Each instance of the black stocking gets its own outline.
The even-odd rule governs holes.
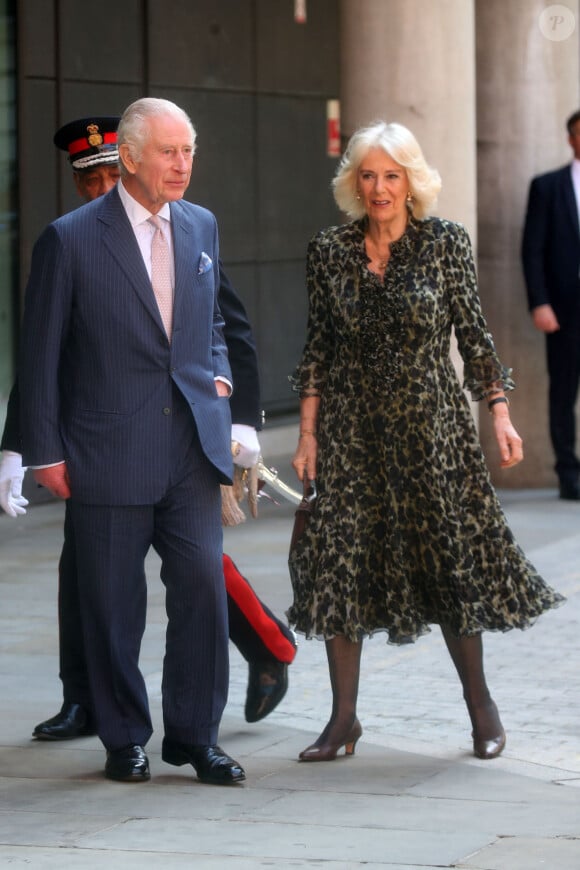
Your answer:
[[[483,648],[481,634],[468,637],[455,637],[447,626],[441,626],[444,639],[462,684],[464,697],[472,724],[474,735],[481,740],[491,740],[502,734],[503,730],[497,708],[490,694],[485,677],[483,663]]]
[[[353,642],[342,636],[338,636],[326,641],[326,648],[333,699],[331,718],[320,736],[314,745],[334,744],[343,740],[350,732],[356,719],[356,708],[358,693],[362,641]]]

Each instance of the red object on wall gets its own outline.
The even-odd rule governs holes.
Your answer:
[[[327,155],[331,157],[339,157],[341,153],[340,118],[340,104],[338,100],[327,100]]]
[[[305,24],[307,20],[306,0],[295,0],[294,5],[294,19],[296,23]]]
[[[294,21],[298,24],[306,24],[306,0],[294,0]]]

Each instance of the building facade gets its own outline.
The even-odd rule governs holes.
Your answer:
[[[518,253],[529,178],[569,160],[564,121],[580,104],[578,0],[553,5],[543,0],[189,0],[101,0],[97,8],[83,8],[71,0],[0,0],[0,62],[3,85],[0,130],[2,221],[0,225],[0,397],[5,400],[13,378],[21,300],[34,240],[46,223],[78,204],[66,159],[52,144],[53,131],[70,119],[87,115],[120,113],[128,103],[144,94],[171,98],[190,113],[199,137],[189,198],[216,212],[223,260],[246,305],[256,334],[260,357],[264,405],[271,427],[295,416],[298,405],[287,381],[301,351],[305,325],[304,255],[309,237],[319,228],[343,220],[333,202],[329,185],[338,160],[329,148],[328,101],[339,99],[343,142],[358,125],[381,117],[410,126],[444,180],[437,213],[466,224],[477,250],[482,303],[502,359],[513,368],[518,387],[512,402],[513,418],[524,439],[527,461],[504,477],[497,473],[488,415],[482,415],[481,435],[495,481],[503,486],[555,486],[548,434],[544,344],[528,317]]]

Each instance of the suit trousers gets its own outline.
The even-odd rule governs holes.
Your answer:
[[[220,721],[227,698],[228,676],[228,644],[227,611],[222,565],[221,493],[216,472],[203,453],[190,417],[184,429],[185,414],[175,425],[172,474],[163,497],[157,504],[117,506],[86,504],[69,500],[76,544],[79,595],[84,635],[85,653],[97,731],[106,748],[113,751],[129,744],[145,745],[153,732],[145,683],[139,667],[139,654],[146,621],[147,592],[143,562],[151,545],[161,557],[161,578],[166,590],[167,631],[162,683],[164,735],[180,743],[215,744]]]
[[[223,554],[223,569],[226,588],[230,639],[249,663],[292,663],[296,650],[293,633],[257,596],[249,581],[241,574],[229,556]],[[63,700],[68,703],[79,704],[92,713],[94,707],[91,696],[85,654],[79,595],[79,586],[73,525],[69,500],[65,507],[64,541],[59,564],[59,589],[58,596],[60,677],[63,687]]]
[[[580,469],[580,462],[576,453],[576,430],[575,408],[580,378],[580,314],[556,332],[547,335],[547,365],[549,377],[549,411],[550,433],[556,460],[555,469],[562,484],[573,484],[577,482]]]

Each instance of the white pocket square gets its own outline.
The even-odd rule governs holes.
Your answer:
[[[213,262],[206,252],[202,252],[200,256],[198,267],[198,275],[203,274],[211,269]]]

